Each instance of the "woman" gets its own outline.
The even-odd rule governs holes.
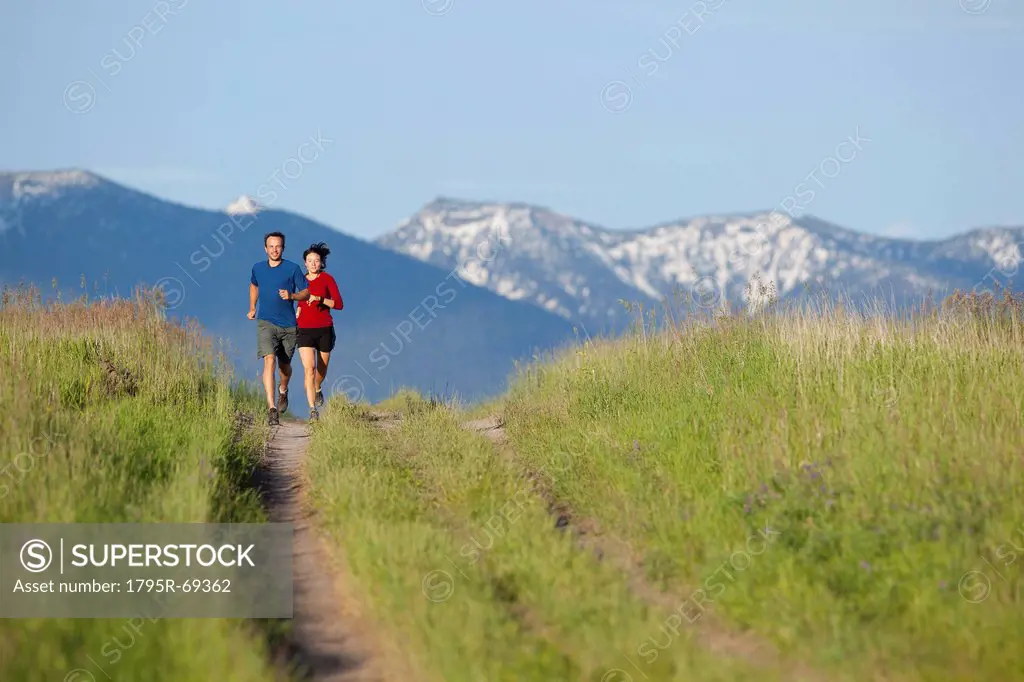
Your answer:
[[[326,373],[330,355],[336,340],[331,311],[343,309],[343,301],[334,278],[325,272],[327,257],[330,251],[324,242],[311,245],[303,254],[307,272],[306,278],[309,283],[309,299],[299,302],[297,313],[297,345],[305,372],[305,387],[310,409],[310,421],[319,420],[318,408],[324,403],[321,387]]]

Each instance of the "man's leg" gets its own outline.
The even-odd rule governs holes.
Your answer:
[[[286,411],[289,403],[287,392],[288,386],[292,373],[292,368],[290,360],[284,352],[281,346],[279,346],[276,354],[280,377],[279,386],[273,389],[277,395],[278,407],[280,413]]]
[[[279,328],[277,352],[278,356],[278,365],[281,375],[279,390],[279,411],[284,412],[288,407],[288,387],[292,374],[292,368],[291,361],[295,351],[297,342],[297,327]]]
[[[280,386],[279,384],[280,393],[287,393],[288,387],[292,374],[292,368],[290,360],[286,363],[282,363],[280,366]]]
[[[268,409],[272,409],[276,407],[275,400],[275,383],[274,379],[275,367],[275,356],[272,352],[271,354],[264,356],[263,382],[267,399]]]
[[[274,337],[272,329],[265,321],[259,320],[257,330],[257,356],[263,360],[263,381],[269,409],[276,408],[274,390],[274,374],[275,368]]]

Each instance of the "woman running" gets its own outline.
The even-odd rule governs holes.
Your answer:
[[[300,302],[297,312],[297,345],[305,372],[305,387],[310,409],[310,421],[319,420],[318,408],[324,403],[321,387],[327,370],[330,354],[334,347],[336,338],[331,311],[343,309],[343,301],[334,278],[325,272],[328,255],[330,251],[324,242],[311,245],[302,255],[307,269],[306,279],[309,283],[309,299]]]

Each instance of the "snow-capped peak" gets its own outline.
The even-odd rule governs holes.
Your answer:
[[[763,288],[780,298],[799,297],[811,286],[855,295],[885,293],[888,298],[915,296],[923,292],[970,288],[995,266],[1014,273],[1022,258],[1014,250],[1024,253],[1024,228],[992,230],[939,241],[914,242],[858,233],[808,215],[795,218],[773,211],[690,217],[635,230],[613,230],[571,218],[546,208],[514,203],[472,202],[440,197],[400,224],[396,230],[377,239],[377,244],[445,268],[458,268],[459,277],[511,299],[529,301],[566,318],[590,322],[624,319],[622,300],[659,305],[683,292],[702,307],[714,307],[719,301],[746,302]],[[495,257],[487,243],[497,238],[501,241],[500,256]]]
[[[58,197],[69,189],[88,189],[98,186],[103,181],[97,175],[78,169],[66,169],[46,172],[30,172],[0,173],[0,203],[16,204],[23,200]]]
[[[21,172],[0,173],[0,235],[13,231],[22,232],[22,215],[26,207],[31,204],[36,206],[49,203],[73,193],[92,190],[105,182],[100,176],[78,169],[65,169],[53,171]]]
[[[230,215],[250,215],[258,213],[263,207],[251,197],[247,195],[243,194],[225,208],[225,212]]]

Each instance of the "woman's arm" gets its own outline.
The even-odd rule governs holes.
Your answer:
[[[319,302],[328,307],[334,309],[339,310],[343,308],[343,301],[333,277],[326,281],[329,297],[310,296],[310,302]],[[320,275],[329,277],[329,275]]]
[[[337,302],[333,299],[324,297],[318,297],[314,295],[310,295],[310,302],[318,302],[329,308],[335,308]]]
[[[338,289],[335,279],[332,277],[327,281],[329,293],[331,294],[332,307],[336,310],[342,310],[344,305],[342,297]]]

